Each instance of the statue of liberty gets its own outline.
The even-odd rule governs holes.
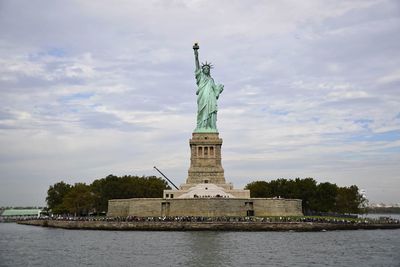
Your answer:
[[[217,133],[218,131],[216,126],[217,114],[217,99],[225,87],[221,84],[215,84],[214,80],[210,74],[210,70],[212,69],[212,65],[209,63],[203,63],[201,68],[199,62],[198,53],[199,47],[196,42],[193,47],[194,51],[196,68],[195,73],[196,81],[198,88],[196,92],[197,98],[198,109],[197,114],[197,126],[194,132],[197,133]]]

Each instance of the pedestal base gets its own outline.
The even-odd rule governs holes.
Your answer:
[[[188,177],[185,184],[199,184],[203,183],[222,184],[226,184],[224,174],[224,170],[221,164],[221,153],[222,139],[220,138],[218,133],[192,133],[192,139],[190,139],[191,157],[191,163],[190,167],[188,171]]]

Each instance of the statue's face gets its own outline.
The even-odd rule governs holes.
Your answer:
[[[204,66],[202,69],[203,73],[208,74],[206,75],[210,74],[210,68],[208,66]]]

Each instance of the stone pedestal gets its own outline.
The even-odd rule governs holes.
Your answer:
[[[226,185],[224,174],[224,170],[221,164],[221,153],[222,139],[220,138],[218,133],[192,133],[192,139],[190,139],[191,159],[190,167],[188,171],[188,177],[186,181],[187,186],[188,185],[202,184],[209,183],[222,185]]]

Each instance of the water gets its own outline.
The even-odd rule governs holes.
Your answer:
[[[366,230],[298,233],[292,232],[138,232],[71,230],[54,229],[20,225],[12,223],[0,223],[0,266],[158,266],[336,266],[400,266],[400,230]]]

